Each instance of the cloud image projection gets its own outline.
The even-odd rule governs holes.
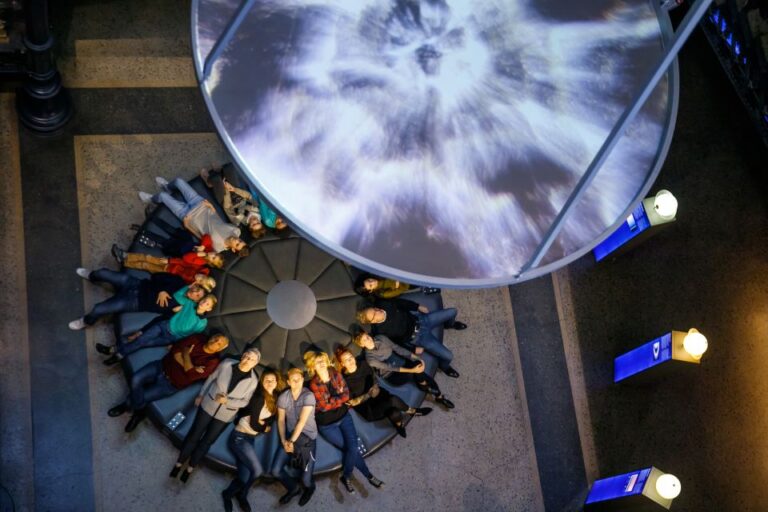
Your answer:
[[[436,279],[472,281],[511,279],[527,261],[663,48],[660,24],[650,3],[644,0],[564,2],[558,1],[382,0],[257,0],[203,84],[233,149],[256,184],[292,222],[327,247],[345,249],[376,265]],[[626,211],[653,171],[671,114],[664,79],[604,165],[546,257],[545,263],[562,258],[593,242]],[[202,62],[238,4],[199,0],[197,57]]]

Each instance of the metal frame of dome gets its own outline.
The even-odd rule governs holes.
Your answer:
[[[695,0],[677,31],[673,30],[670,19],[658,2],[650,0],[658,19],[665,48],[641,90],[635,96],[613,127],[610,133],[542,238],[532,256],[516,275],[497,278],[463,279],[441,278],[405,271],[375,262],[324,238],[291,217],[290,212],[283,212],[291,220],[294,228],[306,238],[316,243],[335,256],[365,270],[416,284],[449,288],[481,288],[512,284],[544,275],[567,265],[586,254],[618,228],[649,190],[659,173],[671,143],[679,101],[679,84],[677,55],[685,42],[706,12],[713,0]],[[649,172],[634,199],[612,225],[599,236],[579,249],[553,262],[539,266],[568,218],[620,138],[664,75],[668,77],[669,93],[667,99],[669,113],[661,138],[661,143]],[[197,27],[199,6],[202,0],[193,0],[191,22],[193,57],[198,80],[204,100],[220,136],[238,165],[251,179],[249,167],[245,163],[217,113],[210,94],[206,90],[204,83],[215,61],[233,37],[256,0],[244,0],[229,21],[222,34],[216,41],[205,61],[201,62],[196,50],[199,46]],[[279,207],[279,203],[268,190],[259,189],[266,199]]]

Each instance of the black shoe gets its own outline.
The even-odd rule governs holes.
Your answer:
[[[227,491],[226,490],[221,493],[225,512],[233,512],[233,508],[232,497],[228,495]]]
[[[404,438],[407,438],[407,435],[405,427],[401,424],[402,425],[394,425],[395,431],[396,429],[397,434]]]
[[[449,366],[445,369],[443,369],[443,373],[444,373],[449,377],[454,378],[458,378],[460,375],[455,369]]]
[[[428,407],[423,407],[421,408],[416,408],[414,413],[413,416],[425,416],[431,413],[432,412],[432,408]]]
[[[452,409],[456,407],[455,406],[450,400],[443,396],[439,396],[441,397],[435,397],[435,401],[442,405],[448,409]]]
[[[145,417],[144,411],[134,411],[134,413],[131,417],[126,425],[124,430],[128,433],[132,432]]]
[[[180,465],[174,465],[174,466],[170,473],[169,472],[169,477],[174,478],[176,478],[181,470],[182,466]]]
[[[341,476],[340,481],[346,490],[349,494],[355,494],[355,490],[352,486],[348,478]]]
[[[146,205],[145,210],[144,208],[145,219],[149,219],[152,215],[157,207],[157,205],[153,203],[151,203]]]
[[[108,355],[109,356],[114,355],[115,347],[113,346],[105,345],[100,343],[96,343],[95,347],[98,352],[104,355]]]
[[[247,500],[246,496],[243,495],[239,493],[235,495],[235,498],[242,512],[252,512],[251,506]]]
[[[369,483],[376,488],[380,488],[385,484],[381,480],[372,475],[372,476],[368,478]]]
[[[448,328],[456,330],[463,330],[467,328],[467,324],[464,323],[459,321],[454,321]]]
[[[122,360],[121,359],[118,354],[115,354],[110,357],[104,360],[103,363],[104,365],[111,366],[116,364],[120,362]]]
[[[191,475],[193,471],[191,471],[188,466],[181,474],[180,479],[181,483],[186,483]]]
[[[125,259],[125,251],[118,246],[117,244],[113,244],[111,248],[111,253],[112,255],[118,263],[122,265]]]
[[[305,506],[310,500],[315,490],[315,486],[312,487],[307,489],[302,493],[302,494],[300,499],[298,503],[301,507]]]
[[[123,414],[128,411],[129,407],[128,402],[123,402],[109,409],[108,414],[111,417],[117,417]]]
[[[289,491],[280,498],[279,501],[280,504],[286,504],[290,502],[292,498],[301,494],[301,487],[297,485],[292,491]]]

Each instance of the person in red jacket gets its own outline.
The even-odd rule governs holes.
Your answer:
[[[200,246],[195,247],[195,251],[186,253],[181,258],[169,257],[158,257],[146,254],[127,252],[113,245],[113,251],[118,261],[126,268],[142,270],[152,273],[164,272],[180,276],[186,283],[193,283],[196,274],[209,274],[209,267],[223,268],[224,260],[220,254],[209,251],[204,239]]]
[[[148,403],[172,395],[198,381],[204,380],[218,367],[220,353],[226,349],[229,344],[228,338],[222,334],[216,334],[210,337],[200,334],[194,334],[183,339],[172,345],[170,351],[161,359],[149,363],[134,373],[130,381],[130,392],[128,398],[108,411],[109,416],[117,417],[129,410],[133,410],[133,414],[125,428],[126,432],[132,432],[146,415],[145,407]]]

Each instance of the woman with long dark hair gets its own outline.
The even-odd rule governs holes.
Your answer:
[[[347,404],[367,421],[377,421],[387,417],[401,437],[406,437],[404,422],[404,415],[423,416],[428,414],[433,410],[430,408],[411,408],[399,397],[390,393],[379,385],[374,371],[364,359],[357,360],[347,348],[341,347],[335,351],[335,358],[349,388],[350,398]]]
[[[251,508],[247,500],[247,495],[254,481],[263,474],[264,470],[255,450],[254,443],[257,435],[269,432],[277,414],[277,396],[286,387],[280,372],[268,368],[261,376],[258,388],[247,405],[237,413],[238,422],[229,439],[229,446],[237,461],[237,475],[226,490],[222,492],[225,511],[232,512],[232,498],[236,499],[241,509],[245,512],[249,512]]]

